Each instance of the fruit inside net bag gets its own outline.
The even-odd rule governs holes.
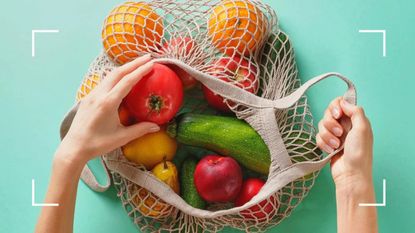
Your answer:
[[[223,0],[191,1],[155,0],[123,3],[114,8],[105,19],[102,31],[104,52],[93,61],[77,94],[77,101],[81,99],[103,79],[109,71],[147,53],[151,53],[156,62],[168,65],[180,78],[185,89],[184,104],[180,112],[216,114],[220,112],[235,116],[241,120],[216,117],[218,139],[233,134],[226,131],[231,124],[247,131],[243,134],[234,133],[230,140],[241,148],[243,170],[245,177],[254,174],[255,178],[246,180],[242,186],[251,185],[257,189],[248,199],[246,193],[234,203],[230,202],[220,203],[205,202],[191,195],[194,190],[192,176],[187,175],[187,186],[180,188],[187,191],[185,195],[151,171],[145,165],[129,161],[120,149],[102,156],[103,162],[110,173],[124,207],[139,229],[146,232],[164,231],[171,232],[216,232],[228,226],[248,231],[263,231],[279,223],[290,214],[309,192],[320,170],[329,160],[334,153],[325,157],[315,144],[315,130],[305,91],[314,84],[328,77],[338,77],[349,85],[344,98],[355,104],[356,98],[353,83],[338,73],[329,73],[316,77],[300,86],[292,44],[287,35],[279,29],[276,14],[272,8],[258,0]],[[105,191],[110,184],[100,185],[86,166],[81,177],[95,191]],[[179,146],[176,163],[184,163],[179,154],[205,155],[211,151],[191,147]],[[76,106],[63,121],[60,132],[64,135],[76,110]],[[186,161],[184,170],[176,169],[185,174],[195,168],[192,162]],[[224,151],[212,141],[206,149]],[[263,160],[251,162],[250,157],[260,158],[255,153],[263,155]],[[250,148],[249,142],[256,141],[259,146]],[[191,205],[182,198],[197,200]],[[124,110],[120,107],[120,117],[122,122]],[[238,151],[238,146],[228,151]],[[126,122],[130,121],[129,117],[124,117]],[[174,135],[178,129],[173,128]]]

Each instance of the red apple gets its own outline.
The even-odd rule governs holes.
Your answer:
[[[193,51],[194,53],[194,48],[196,47],[196,43],[189,37],[179,37],[172,39],[165,43],[164,43],[163,47],[163,51],[173,53],[180,57],[187,57],[192,56]],[[184,89],[190,89],[194,87],[199,82],[185,71],[179,67],[175,65],[171,64],[172,65],[168,65],[180,78],[182,81]]]
[[[188,90],[196,86],[198,82],[197,80],[184,70],[179,67],[179,66],[171,64],[167,65],[178,75],[182,82],[184,90]]]
[[[203,199],[209,202],[228,202],[234,200],[240,191],[242,183],[242,172],[240,167],[234,159],[230,157],[224,157],[216,155],[206,155],[197,165],[194,174],[194,182],[198,193]]]
[[[256,92],[258,87],[258,83],[256,79],[257,70],[253,63],[245,59],[238,56],[232,57],[224,57],[220,59],[213,63],[211,72],[213,76],[215,76],[220,79],[227,82],[231,82],[235,85],[249,92],[254,93]],[[206,99],[209,105],[218,110],[226,112],[230,111],[229,107],[224,103],[224,99],[219,95],[215,93],[211,90],[205,86],[203,86],[203,92]]]
[[[278,208],[278,206],[273,207],[273,202],[277,205],[275,202],[275,198],[271,197],[270,199],[262,201],[258,204],[251,207],[247,210],[241,211],[241,215],[245,218],[251,220],[255,220],[262,221],[267,220],[268,215],[268,219],[273,216]],[[240,192],[238,196],[235,201],[235,206],[241,206],[248,202],[256,195],[257,195],[265,183],[263,180],[255,178],[250,178],[243,182]]]

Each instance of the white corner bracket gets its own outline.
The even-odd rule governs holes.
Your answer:
[[[60,205],[57,203],[36,203],[35,200],[35,181],[36,180],[32,179],[32,206],[37,207],[56,207]]]
[[[383,57],[386,57],[387,50],[386,47],[386,30],[359,30],[359,33],[381,33],[383,36]]]
[[[386,207],[386,179],[383,179],[383,199],[382,203],[359,203],[359,206],[362,207]]]
[[[35,57],[35,43],[36,33],[59,33],[59,30],[32,30],[32,57]]]

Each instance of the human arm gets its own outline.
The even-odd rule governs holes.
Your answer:
[[[358,203],[375,203],[375,195],[372,174],[373,144],[373,135],[370,123],[361,107],[358,107],[348,103],[341,98],[337,98],[331,103],[326,111],[323,119],[319,124],[319,132],[317,136],[317,143],[319,147],[327,153],[331,153],[344,142],[344,149],[332,158],[331,165],[331,170],[336,189],[337,219],[338,233],[378,233],[376,207],[361,207]]]
[[[82,100],[69,130],[56,151],[53,162],[51,178],[45,200],[46,203],[59,203],[58,207],[43,207],[35,231],[37,233],[48,233],[50,232],[65,233],[73,231],[73,224],[75,204],[78,183],[82,169],[88,161],[97,156],[106,153],[123,145],[136,138],[148,133],[158,131],[160,128],[155,123],[145,122],[126,127],[121,124],[118,115],[118,109],[122,100],[129,92],[134,85],[146,74],[151,71],[153,64],[149,55],[139,58],[116,69],[112,72],[88,95]]]

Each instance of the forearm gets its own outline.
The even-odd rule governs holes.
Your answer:
[[[45,201],[47,203],[57,203],[60,205],[56,207],[43,207],[36,228],[36,233],[44,233],[51,232],[64,233],[73,231],[73,224],[75,204],[78,183],[82,169],[82,164],[77,164],[65,159],[66,156],[62,150],[58,150],[53,163],[51,178]]]
[[[359,206],[359,203],[375,203],[375,194],[373,184],[370,178],[366,181],[360,181],[356,183],[350,183],[342,185],[336,185],[337,211],[338,233],[378,233],[376,207]]]

